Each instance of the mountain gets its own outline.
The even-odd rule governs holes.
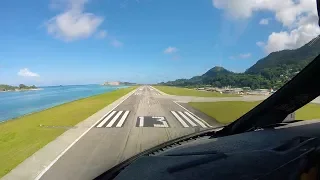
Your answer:
[[[202,77],[206,76],[207,77],[212,77],[220,75],[226,75],[233,74],[233,72],[229,71],[224,68],[219,66],[216,66],[214,67],[206,72],[206,73],[203,74]]]
[[[320,54],[320,35],[316,38],[315,38],[308,43],[301,47],[297,49],[293,50],[285,50],[277,52],[274,52],[270,54],[266,57],[260,60],[246,71],[246,73],[250,73],[252,74],[259,73],[265,69],[272,68],[274,68],[280,65],[284,65],[288,66],[292,65],[297,66],[301,66],[297,68],[300,68],[306,66],[309,62],[313,60],[316,56]]]
[[[195,76],[190,79],[179,79],[174,81],[170,81],[166,83],[159,83],[164,85],[179,86],[197,86],[210,85],[218,87],[226,86],[241,87],[250,87],[254,89],[261,88],[273,88],[277,89],[292,78],[318,55],[320,54],[320,36],[319,36],[298,49],[292,50],[285,50],[277,52],[273,52],[266,57],[259,60],[253,66],[248,69],[243,73],[235,73],[228,70],[222,67],[216,66],[200,76]]]

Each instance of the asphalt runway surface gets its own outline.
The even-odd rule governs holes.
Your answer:
[[[140,86],[134,93],[113,109],[105,114],[89,131],[74,144],[58,159],[39,176],[38,179],[45,180],[56,180],[75,179],[82,180],[93,179],[107,170],[138,153],[165,142],[182,136],[209,128],[219,126],[215,120],[193,109],[186,104],[177,104],[174,100],[167,97],[152,87],[148,86]]]

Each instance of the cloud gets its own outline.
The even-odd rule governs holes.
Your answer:
[[[225,10],[227,15],[237,19],[245,19],[251,17],[254,12],[265,10],[271,11],[275,13],[278,20],[289,23],[291,22],[289,21],[294,21],[293,17],[298,15],[301,14],[302,8],[302,7],[297,7],[295,1],[298,1],[296,0],[280,0],[282,1],[276,0],[241,0],[243,1],[235,0],[213,0],[213,3],[214,7]],[[307,1],[314,1],[315,3],[315,0],[300,0],[304,7],[310,7],[310,2]],[[315,5],[314,3],[313,6]]]
[[[320,34],[320,29],[316,27],[314,27],[318,25],[312,24],[308,24],[299,27],[288,32],[286,31],[282,31],[278,33],[273,32],[270,36],[269,36],[267,44],[265,46],[265,50],[268,54],[269,53],[286,49],[295,49],[300,47],[312,40],[312,39]]]
[[[230,17],[236,19],[243,19],[250,18],[255,12],[262,11],[269,11],[274,13],[275,19],[283,25],[284,29],[279,32],[272,32],[269,36],[267,41],[264,46],[260,43],[261,47],[268,53],[285,49],[292,49],[301,47],[303,45],[320,34],[320,29],[316,22],[318,22],[317,17],[316,0],[248,0],[213,0],[213,6],[219,9],[223,9],[229,18]]]
[[[169,47],[164,50],[165,55],[166,54],[171,54],[176,52],[179,50],[175,47],[170,47],[172,46]]]
[[[107,32],[104,30],[99,31],[96,35],[96,37],[100,39],[104,39],[107,35]]]
[[[123,45],[124,44],[116,39],[115,39],[111,41],[111,45],[115,47],[122,47]]]
[[[104,19],[91,13],[84,12],[84,6],[89,0],[68,0],[64,1],[58,1],[60,6],[63,6],[65,10],[61,13],[52,18],[46,22],[47,32],[57,38],[67,41],[71,41],[90,37],[90,36],[96,32],[99,26],[100,26]]]
[[[229,59],[233,59],[231,60],[238,59],[246,59],[251,57],[253,55],[250,53],[242,53],[244,54],[240,54],[235,56],[229,56]]]
[[[22,68],[24,69],[21,69],[18,73],[19,76],[28,77],[39,77],[39,74],[32,72],[27,68]]]
[[[267,18],[263,18],[265,19],[261,19],[259,23],[261,25],[268,25],[269,24],[269,20],[271,19]]]
[[[259,42],[256,42],[256,45],[260,47],[264,47],[265,45],[265,43],[261,41],[257,41]]]

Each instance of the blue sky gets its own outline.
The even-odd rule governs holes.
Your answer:
[[[0,11],[0,84],[9,84],[16,85],[20,83],[42,85],[75,84],[88,84],[119,80],[143,83],[154,83],[182,78],[189,78],[193,76],[202,74],[212,67],[219,65],[236,72],[243,72],[261,58],[271,52],[286,49],[293,49],[301,46],[320,33],[319,27],[315,26],[313,0],[292,1],[288,0],[281,1],[271,0],[258,4],[253,0],[247,0],[239,6],[239,1],[231,0],[139,0],[39,0],[30,1],[6,0],[1,2]],[[277,3],[275,8],[270,2]],[[295,12],[287,11],[294,8]],[[310,19],[314,21],[305,21]]]

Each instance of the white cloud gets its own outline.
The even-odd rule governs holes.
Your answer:
[[[46,23],[48,33],[58,38],[62,39],[66,41],[70,41],[89,37],[96,32],[98,28],[101,24],[103,22],[103,18],[95,15],[91,13],[84,12],[84,6],[89,0],[67,0],[65,1],[58,1],[66,8],[63,12],[52,18]]]
[[[291,49],[300,47],[315,37],[320,34],[320,29],[317,23],[317,17],[316,0],[241,0],[243,1],[235,0],[213,0],[214,7],[225,10],[226,14],[230,17],[237,19],[241,19],[250,18],[254,12],[261,11],[270,11],[274,13],[275,19],[279,22],[284,26],[284,30],[280,32],[274,32],[269,35],[268,40],[265,44],[265,47],[263,44],[259,43],[262,48],[268,53],[285,49]]]
[[[166,54],[171,54],[176,52],[179,50],[175,47],[169,47],[165,49],[164,52]]]
[[[290,21],[290,18],[292,18],[292,15],[298,15],[300,9],[295,6],[294,0],[280,0],[282,1],[276,0],[240,0],[242,1],[236,0],[213,0],[213,3],[214,7],[225,10],[227,14],[234,18],[241,19],[247,18],[251,17],[254,12],[264,10],[268,10],[276,13],[276,15],[278,19]],[[315,3],[315,0],[301,0],[301,1],[305,1],[304,4],[308,4],[308,2],[306,1],[314,1]]]
[[[269,20],[271,19],[267,18],[263,18],[265,19],[261,19],[259,23],[261,25],[268,25],[269,24]]]
[[[97,38],[102,39],[106,37],[107,36],[107,32],[104,30],[100,30],[102,31],[99,31],[96,35]]]
[[[260,47],[264,47],[265,45],[265,43],[261,41],[257,41],[259,42],[256,42],[256,45]]]
[[[32,72],[27,68],[22,68],[24,69],[21,69],[18,73],[19,76],[28,77],[39,77],[39,74]]]
[[[286,49],[295,49],[300,47],[312,40],[315,37],[320,34],[320,29],[316,27],[314,27],[318,25],[312,24],[308,24],[299,27],[288,32],[286,31],[282,31],[278,33],[273,32],[270,36],[269,35],[268,41],[265,47],[266,52],[269,53]]]
[[[115,39],[111,41],[111,45],[115,47],[122,47],[123,45],[123,43]]]

